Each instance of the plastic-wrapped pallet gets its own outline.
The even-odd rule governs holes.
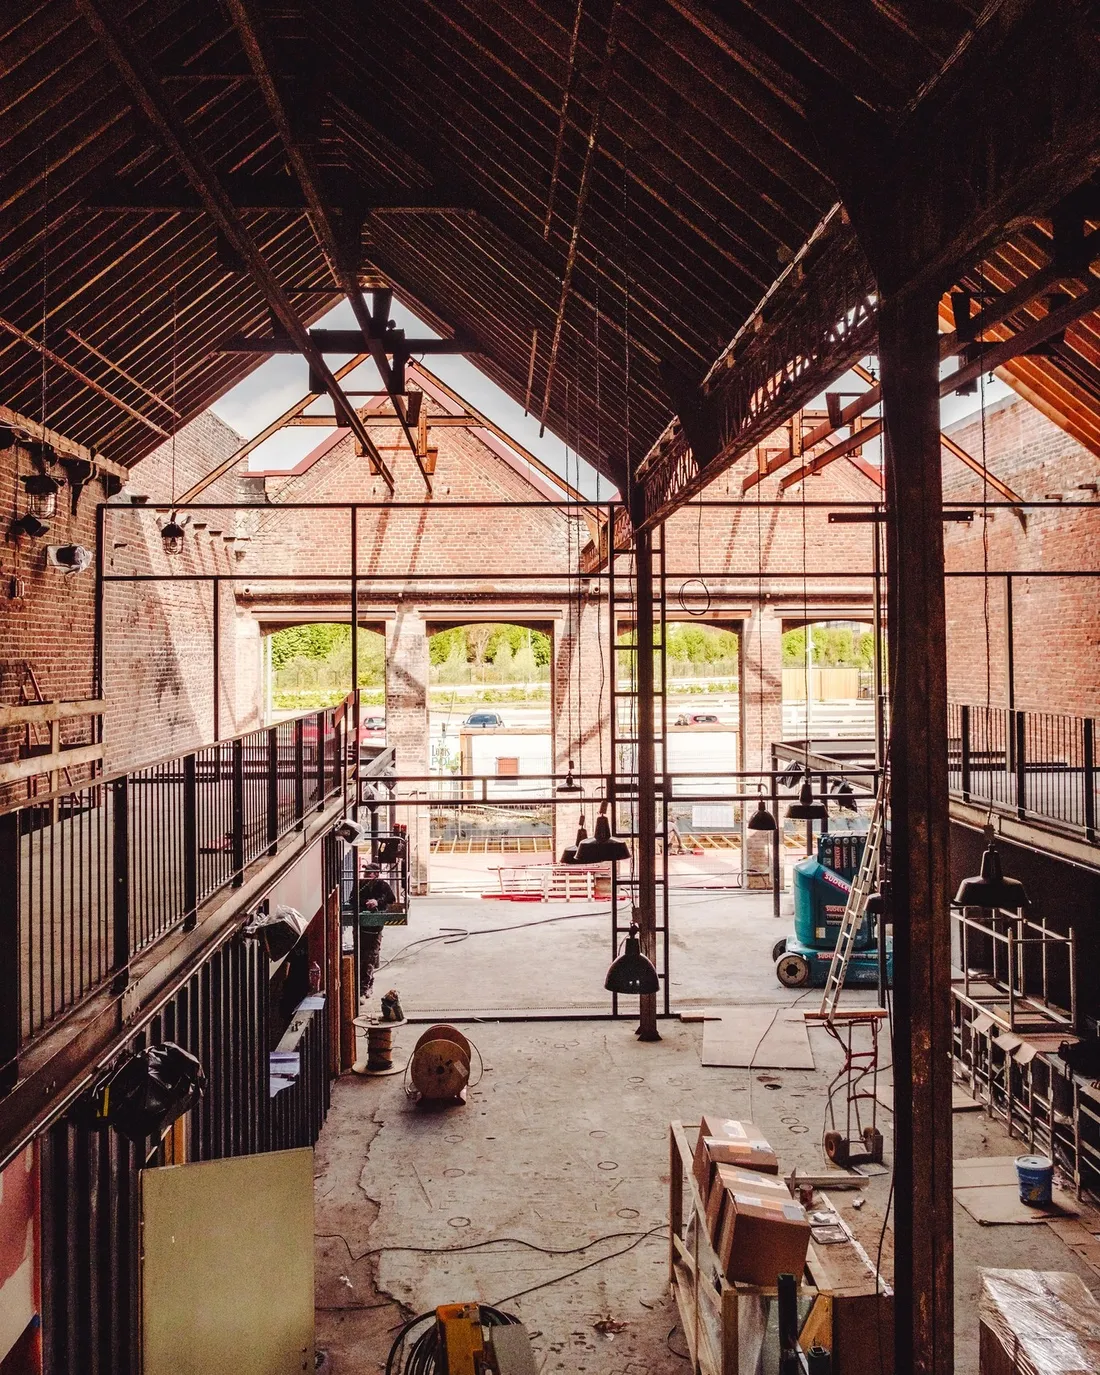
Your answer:
[[[1093,1375],[1100,1370],[1100,1305],[1075,1273],[983,1268],[980,1307],[980,1375]]]

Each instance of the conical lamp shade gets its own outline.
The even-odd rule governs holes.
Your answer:
[[[611,834],[610,823],[601,804],[601,812],[596,816],[593,837],[578,842],[575,848],[575,858],[571,862],[579,864],[588,864],[606,862],[616,862],[630,858],[631,853],[625,842]]]
[[[623,951],[610,965],[605,981],[605,989],[614,993],[634,996],[656,993],[659,989],[659,976],[654,966],[641,952],[636,927],[632,926]]]
[[[775,820],[765,803],[765,799],[760,797],[757,808],[747,823],[748,829],[759,832],[773,832],[777,829]]]
[[[580,791],[580,788],[574,777],[574,762],[571,758],[568,762],[567,774],[564,782],[558,785],[558,791]]]
[[[576,863],[587,864],[605,862],[616,862],[630,858],[631,852],[625,842],[613,836],[601,841],[597,836],[585,840],[576,847]]]
[[[812,786],[808,781],[803,783],[800,789],[798,802],[790,805],[787,810],[786,816],[792,820],[823,821],[828,820],[828,812],[825,803],[814,801]]]
[[[1024,884],[1018,880],[1004,876],[999,853],[991,840],[983,854],[979,875],[963,878],[953,903],[958,907],[1003,908],[1009,910],[1017,910],[1029,906],[1029,900]]]

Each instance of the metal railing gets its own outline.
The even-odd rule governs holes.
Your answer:
[[[199,907],[222,888],[242,884],[246,867],[265,854],[274,854],[282,836],[303,825],[305,817],[348,789],[351,772],[347,754],[348,706],[344,703],[206,746],[190,753],[23,803],[0,813],[0,1093],[16,1082],[18,1056],[28,1043],[105,986],[126,987],[132,959],[174,929],[194,926]]]
[[[1097,784],[1094,719],[1068,715],[949,703],[949,787],[960,799],[1010,812],[1022,819],[1038,819],[1074,833],[1082,833],[1089,842],[1096,840]]]

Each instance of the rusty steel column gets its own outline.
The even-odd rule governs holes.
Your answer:
[[[636,531],[635,538],[637,743],[637,852],[635,857],[638,901],[637,918],[642,953],[656,965],[657,888],[656,879],[656,789],[655,766],[653,567],[651,531],[645,528]],[[661,1039],[657,1028],[657,994],[643,994],[640,999],[640,1021],[637,1033],[641,1040],[652,1041]]]
[[[894,929],[895,1231],[896,1375],[949,1375],[954,1370],[950,950],[948,845],[947,712],[937,301],[931,293],[883,302],[879,340],[885,432],[890,735],[891,876]]]

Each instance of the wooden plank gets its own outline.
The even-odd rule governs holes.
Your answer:
[[[126,481],[131,476],[130,469],[40,423],[5,405],[0,404],[0,423],[22,431],[31,439],[49,444],[59,454],[92,462],[101,470],[112,474]]]
[[[104,387],[60,355],[25,332],[12,322],[0,316],[0,327],[47,360],[68,373],[83,385],[166,439],[170,437],[170,432]]]
[[[106,702],[102,699],[87,699],[68,702],[58,701],[0,705],[0,728],[26,723],[41,724],[78,718],[83,716],[103,714]]]
[[[103,744],[94,744],[0,764],[0,785],[36,777],[60,769],[69,769],[100,761],[104,756]]]

